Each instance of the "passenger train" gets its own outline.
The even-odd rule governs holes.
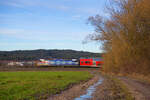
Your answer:
[[[103,63],[103,62],[102,58],[80,58],[78,59],[73,59],[69,60],[63,59],[54,59],[48,60],[42,59],[41,58],[39,62],[37,62],[37,66],[80,66],[95,67],[100,67]]]

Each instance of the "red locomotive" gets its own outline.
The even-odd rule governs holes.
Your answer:
[[[90,67],[94,66],[92,67],[98,67],[103,64],[103,62],[101,58],[80,58],[80,66],[92,66]]]

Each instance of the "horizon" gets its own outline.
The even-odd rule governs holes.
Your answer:
[[[5,52],[6,51],[7,52],[20,51],[28,51],[41,50],[68,50],[80,52],[84,52],[95,53],[104,53],[102,52],[93,52],[80,50],[68,49],[27,49],[29,50],[25,49],[23,50],[5,50],[5,51],[0,50],[0,52]]]
[[[45,0],[45,3],[41,0],[37,0],[36,2],[33,0],[6,0],[0,2],[0,36],[0,47],[1,45],[0,51],[6,51],[23,50],[44,49],[70,49],[82,51],[95,52],[102,52],[101,48],[100,50],[101,45],[100,43],[90,42],[86,44],[81,43],[85,40],[85,39],[87,35],[92,33],[94,32],[94,28],[90,25],[86,24],[89,16],[94,16],[98,14],[102,15],[103,16],[107,16],[106,10],[104,6],[108,4],[108,0],[82,0],[84,1],[76,0],[63,0],[57,1],[49,0]]]

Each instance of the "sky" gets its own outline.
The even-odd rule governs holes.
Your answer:
[[[87,35],[92,33],[94,32],[94,28],[86,23],[89,16],[93,16],[97,14],[104,16],[106,16],[105,7],[107,3],[107,0],[0,0],[0,51],[4,51],[5,50],[9,51],[14,50],[24,50],[45,49],[71,49],[80,51],[80,50],[84,51],[97,52],[102,52],[101,48],[100,50],[101,44],[99,43],[91,42],[86,44],[82,44],[83,41]]]

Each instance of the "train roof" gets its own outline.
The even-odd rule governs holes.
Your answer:
[[[95,61],[99,61],[103,60],[102,57],[82,57],[79,59],[93,59]]]

